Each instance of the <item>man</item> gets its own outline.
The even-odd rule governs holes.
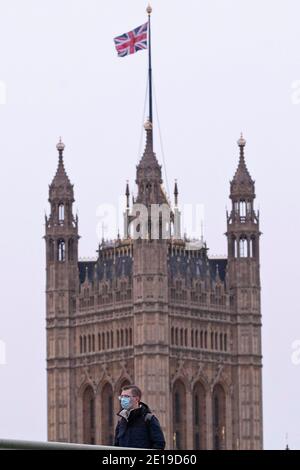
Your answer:
[[[165,440],[159,421],[151,412],[149,408],[145,403],[141,402],[141,391],[136,385],[129,385],[122,388],[121,396],[119,398],[121,407],[121,411],[117,414],[120,418],[116,427],[115,434],[115,446],[151,449],[165,449]]]

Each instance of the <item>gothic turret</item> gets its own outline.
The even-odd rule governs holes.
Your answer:
[[[256,257],[258,261],[259,235],[259,215],[254,211],[255,188],[254,181],[251,177],[246,165],[244,151],[246,142],[242,134],[238,142],[240,152],[238,166],[230,185],[230,197],[232,204],[231,215],[227,214],[228,235],[228,254],[229,258],[240,257]]]
[[[239,449],[256,449],[260,447],[262,440],[262,422],[261,369],[261,341],[260,332],[261,324],[260,299],[259,234],[259,215],[254,211],[255,186],[246,165],[244,151],[246,142],[241,134],[238,144],[240,153],[238,166],[230,187],[230,196],[232,203],[231,213],[227,217],[228,259],[228,287],[230,295],[230,305],[236,324],[233,337],[237,359],[234,381],[237,385],[237,399],[233,406],[233,420],[239,423],[237,439]],[[249,427],[249,416],[251,416],[256,425]]]
[[[51,406],[48,410],[48,440],[54,440],[74,442],[75,436],[75,429],[63,430],[67,428],[61,425],[58,418],[58,409],[62,409],[66,420],[73,413],[71,409],[72,403],[72,376],[71,372],[65,373],[66,369],[70,368],[70,358],[75,353],[73,337],[69,328],[70,317],[74,316],[76,304],[75,297],[78,290],[79,277],[78,268],[78,219],[73,217],[72,207],[74,200],[73,187],[64,168],[63,159],[64,144],[60,140],[57,146],[59,157],[57,170],[53,180],[49,187],[50,216],[45,218],[46,266],[46,282],[47,356],[49,401],[57,407],[55,411]]]

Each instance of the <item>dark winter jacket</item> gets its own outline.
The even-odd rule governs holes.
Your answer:
[[[120,418],[116,427],[115,434],[115,441],[113,445],[123,447],[130,447],[150,449],[164,449],[165,445],[165,441],[163,433],[158,420],[154,415],[145,416],[151,412],[148,406],[141,402],[140,407],[131,411],[127,420],[126,415],[122,410],[118,415]]]

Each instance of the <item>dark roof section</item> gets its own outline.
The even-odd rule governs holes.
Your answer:
[[[132,274],[132,258],[128,256],[115,257],[115,265],[113,259],[100,260],[96,261],[79,261],[78,265],[79,271],[80,283],[84,282],[86,275],[86,267],[88,270],[88,278],[91,283],[94,279],[95,271],[95,265],[97,265],[96,271],[98,280],[102,280],[104,277],[104,272],[107,279],[110,280],[115,276],[120,278],[122,275],[129,276]]]
[[[224,282],[226,273],[227,259],[219,258],[221,259],[209,259],[205,257],[197,258],[190,258],[183,254],[178,255],[173,255],[169,257],[168,266],[170,275],[174,276],[178,275],[183,276],[189,275],[193,278],[205,279],[209,270],[210,279],[214,282],[216,278],[217,266],[218,265],[220,279]]]
[[[215,259],[209,259],[210,269],[212,281],[216,279],[217,267],[218,265],[219,275],[221,280],[223,281],[225,280],[227,264],[227,259],[223,258]]]
[[[207,271],[209,270],[210,278],[212,281],[216,281],[217,265],[221,281],[225,281],[227,263],[227,259],[223,258],[216,259],[196,258],[189,258],[182,254],[180,255],[169,256],[168,266],[170,275],[174,276],[178,275],[183,276],[190,274],[191,278],[200,278],[204,279],[207,275]],[[127,256],[123,256],[121,257],[116,257],[114,264],[112,259],[93,261],[79,261],[78,265],[79,269],[80,282],[83,283],[86,276],[86,267],[88,270],[88,278],[91,283],[94,279],[95,267],[97,263],[97,276],[98,280],[102,280],[105,272],[107,280],[111,280],[114,276],[113,271],[117,277],[121,277],[123,275],[128,276],[132,276],[132,265],[133,261],[131,257]]]

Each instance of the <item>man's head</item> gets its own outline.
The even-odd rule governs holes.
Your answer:
[[[134,385],[129,385],[122,387],[122,389],[121,394],[119,398],[120,399],[121,407],[128,410],[135,409],[139,407],[142,393],[139,387],[138,387]]]

